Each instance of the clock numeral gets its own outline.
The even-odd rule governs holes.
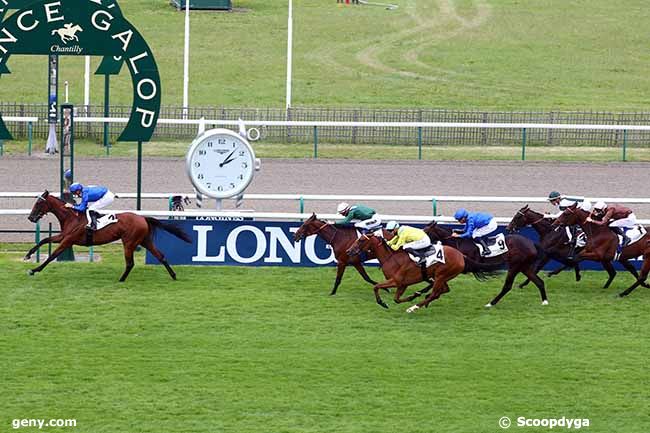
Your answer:
[[[223,186],[219,186],[218,185],[217,190],[221,192],[222,190],[223,192]]]
[[[234,189],[235,188],[235,184],[234,183],[230,183],[230,189]]]
[[[248,164],[245,162],[242,163],[242,168],[244,168],[244,169],[248,167]]]
[[[238,177],[239,180],[243,180],[244,178],[243,174],[240,174]]]
[[[200,167],[201,163],[200,165],[200,162],[196,161],[194,164],[194,165],[196,168]]]
[[[245,150],[244,152],[243,150],[239,152],[239,156],[245,156]]]
[[[208,148],[212,148],[213,146],[213,142],[208,142],[207,145]]]
[[[209,182],[207,182],[206,185],[208,189],[211,189],[211,183]]]
[[[206,155],[207,151],[205,150],[199,150],[198,154],[201,156]]]
[[[226,144],[226,140],[224,139],[218,139],[218,144]]]
[[[200,180],[204,179],[204,175],[202,174],[198,174],[197,177],[197,179],[201,179]]]

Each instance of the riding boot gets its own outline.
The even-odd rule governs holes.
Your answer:
[[[97,229],[97,220],[98,216],[96,212],[94,211],[90,211],[91,220],[90,225],[91,230],[94,231]]]
[[[476,239],[481,245],[483,248],[483,250],[481,254],[484,257],[489,256],[491,252],[488,246],[487,242],[484,237],[480,237]]]
[[[418,250],[416,250],[412,248],[405,248],[404,251],[414,256],[418,259],[418,262],[416,263],[420,264],[422,261],[422,257]]]
[[[619,227],[610,227],[610,229],[617,235],[617,242],[619,234],[622,238],[621,243],[617,243],[617,251],[620,253],[627,243],[626,241],[627,237],[623,228]]]
[[[576,259],[575,258],[576,240],[577,239],[573,238],[570,244],[570,249],[567,255],[567,259],[572,260]]]

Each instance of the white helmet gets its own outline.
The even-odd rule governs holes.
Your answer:
[[[579,208],[587,212],[591,212],[592,208],[591,202],[587,200],[586,200],[579,204]]]
[[[387,230],[391,231],[399,228],[400,226],[398,222],[393,220],[394,221],[389,221],[386,225],[386,230]]]
[[[351,206],[349,204],[345,202],[342,202],[338,204],[337,209],[337,213],[339,213],[339,214],[343,212]]]
[[[604,201],[600,200],[601,201],[597,201],[593,206],[594,209],[599,210],[604,210],[607,206],[607,205]]]

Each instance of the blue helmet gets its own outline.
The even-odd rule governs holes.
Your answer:
[[[75,193],[80,191],[84,188],[83,187],[80,183],[74,183],[70,185],[69,190],[71,193]]]
[[[466,209],[462,208],[461,208],[457,210],[454,215],[454,218],[459,221],[464,218],[468,217],[468,212]]]
[[[72,180],[73,176],[72,175],[72,171],[69,169],[67,169],[64,173],[64,178],[67,179]]]

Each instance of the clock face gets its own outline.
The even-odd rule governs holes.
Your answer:
[[[215,198],[226,198],[238,195],[248,186],[252,179],[255,168],[255,155],[249,143],[239,135],[229,130],[215,129],[204,133],[193,142],[187,154],[187,170],[191,180],[196,189],[203,194]]]

